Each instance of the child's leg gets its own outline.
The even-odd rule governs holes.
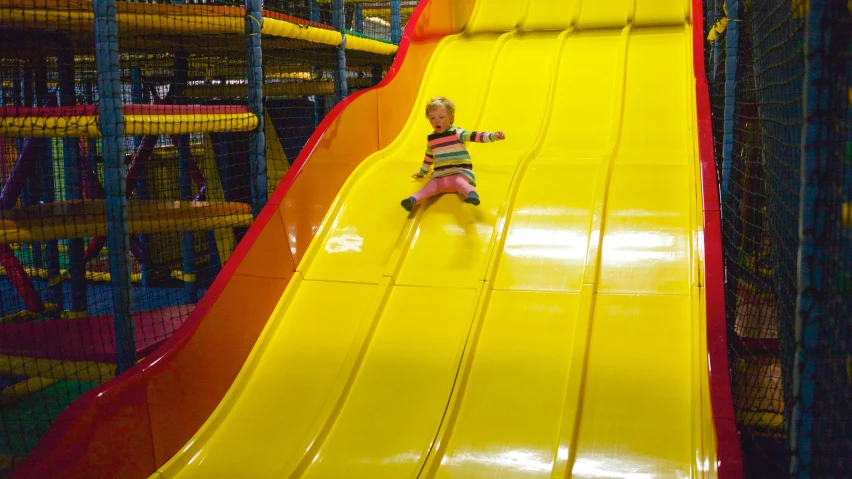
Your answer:
[[[421,203],[426,199],[441,193],[454,191],[454,188],[449,180],[449,177],[442,177],[438,178],[432,178],[418,191],[410,197],[403,200],[400,204],[408,211],[412,211],[415,205]]]
[[[449,177],[453,180],[452,186],[458,193],[464,197],[467,197],[471,191],[476,191],[474,186],[470,184],[465,176],[461,174],[456,174]]]
[[[464,195],[466,202],[478,205],[479,200],[475,190],[462,175],[455,174],[448,176],[436,178],[432,178],[418,191],[411,196],[400,203],[407,211],[411,211],[416,204],[419,204],[430,197],[443,193],[458,192]],[[471,200],[475,197],[475,201]]]
[[[418,204],[429,198],[438,194],[452,191],[455,189],[451,182],[451,177],[440,177],[438,178],[433,178],[428,181],[425,186],[412,195],[416,202]]]
[[[453,180],[453,186],[458,193],[464,198],[464,202],[475,205],[475,206],[480,204],[480,200],[477,192],[474,186],[469,183],[464,175],[458,174],[452,176]]]

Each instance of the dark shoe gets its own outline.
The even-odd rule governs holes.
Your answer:
[[[480,199],[477,192],[475,191],[471,191],[464,200],[465,203],[468,203],[477,206],[480,204]]]
[[[401,202],[402,207],[407,211],[411,212],[416,203],[416,201],[414,197],[410,197],[405,199]]]

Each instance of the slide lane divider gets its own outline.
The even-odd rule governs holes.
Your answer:
[[[368,307],[364,314],[364,318],[373,317],[368,321],[362,321],[353,344],[361,343],[361,347],[349,352],[340,376],[347,378],[343,383],[339,381],[329,395],[338,399],[321,413],[319,417],[326,417],[323,425],[317,433],[305,441],[300,449],[305,451],[295,468],[287,477],[294,479],[302,477],[315,460],[329,436],[345,405],[362,365],[392,291],[392,284],[389,277],[381,277]]]
[[[417,223],[423,208],[419,208],[418,213],[406,220],[398,241],[389,259],[383,275],[379,280],[373,300],[365,315],[373,318],[363,323],[369,325],[369,329],[355,341],[361,344],[354,361],[347,359],[345,382],[339,391],[332,392],[332,396],[337,396],[337,401],[320,415],[326,418],[319,432],[304,443],[305,453],[288,477],[297,478],[302,476],[308,469],[323,446],[345,405],[372,341],[374,333],[385,311],[389,299],[395,285],[393,280],[405,261],[404,251],[408,249],[413,241]],[[401,134],[394,142],[385,149],[377,152],[360,164],[348,179],[335,199],[314,240],[307,251],[297,274],[301,275],[311,264],[322,247],[323,240],[335,226],[348,195],[360,179],[370,168],[383,159],[385,151],[397,149],[403,137]],[[494,70],[494,66],[505,43],[515,34],[511,32],[500,36],[492,53],[491,69],[485,82],[484,92],[489,90]],[[436,59],[460,37],[456,35],[453,40],[441,44],[432,55]],[[423,78],[431,76],[433,68],[430,64]],[[476,123],[480,121],[483,108],[479,107]],[[416,115],[412,115],[403,130],[415,119]]]
[[[613,121],[610,140],[612,145],[610,154],[601,159],[603,168],[599,171],[593,206],[591,229],[580,296],[578,312],[572,348],[573,355],[571,361],[560,438],[552,474],[553,479],[570,478],[576,457],[583,404],[583,394],[585,386],[595,302],[600,270],[601,248],[606,225],[605,219],[610,182],[621,135],[626,77],[626,65],[634,10],[635,6],[631,3],[631,9],[628,13],[628,24],[622,29],[621,38],[622,45],[616,70],[620,80],[618,89],[615,94]]]
[[[453,388],[441,426],[434,441],[427,460],[419,477],[434,477],[440,466],[460,412],[471,373],[483,326],[494,288],[493,284],[505,244],[507,228],[513,208],[526,172],[543,146],[546,138],[554,100],[561,59],[566,43],[566,39],[573,31],[573,26],[559,33],[556,41],[557,45],[552,63],[552,81],[545,101],[546,105],[545,112],[536,140],[517,165],[509,189],[509,193],[501,208],[498,223],[495,228],[495,239],[480,292],[477,308]]]

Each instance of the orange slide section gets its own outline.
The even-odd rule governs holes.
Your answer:
[[[411,110],[425,68],[441,38],[460,32],[469,18],[475,0],[430,0],[422,2],[413,13],[394,63],[387,77],[378,87],[352,95],[338,105],[321,124],[222,271],[183,327],[156,351],[119,378],[88,392],[64,411],[32,453],[13,475],[17,478],[42,477],[84,478],[109,477],[147,477],[176,453],[186,443],[211,414],[236,377],[342,184],[362,160],[386,146],[398,135]]]

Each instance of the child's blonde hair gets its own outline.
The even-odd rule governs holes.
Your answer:
[[[453,101],[442,96],[438,96],[430,100],[426,107],[425,112],[425,116],[428,118],[432,111],[443,106],[446,110],[450,118],[454,118],[455,109],[455,105]]]

